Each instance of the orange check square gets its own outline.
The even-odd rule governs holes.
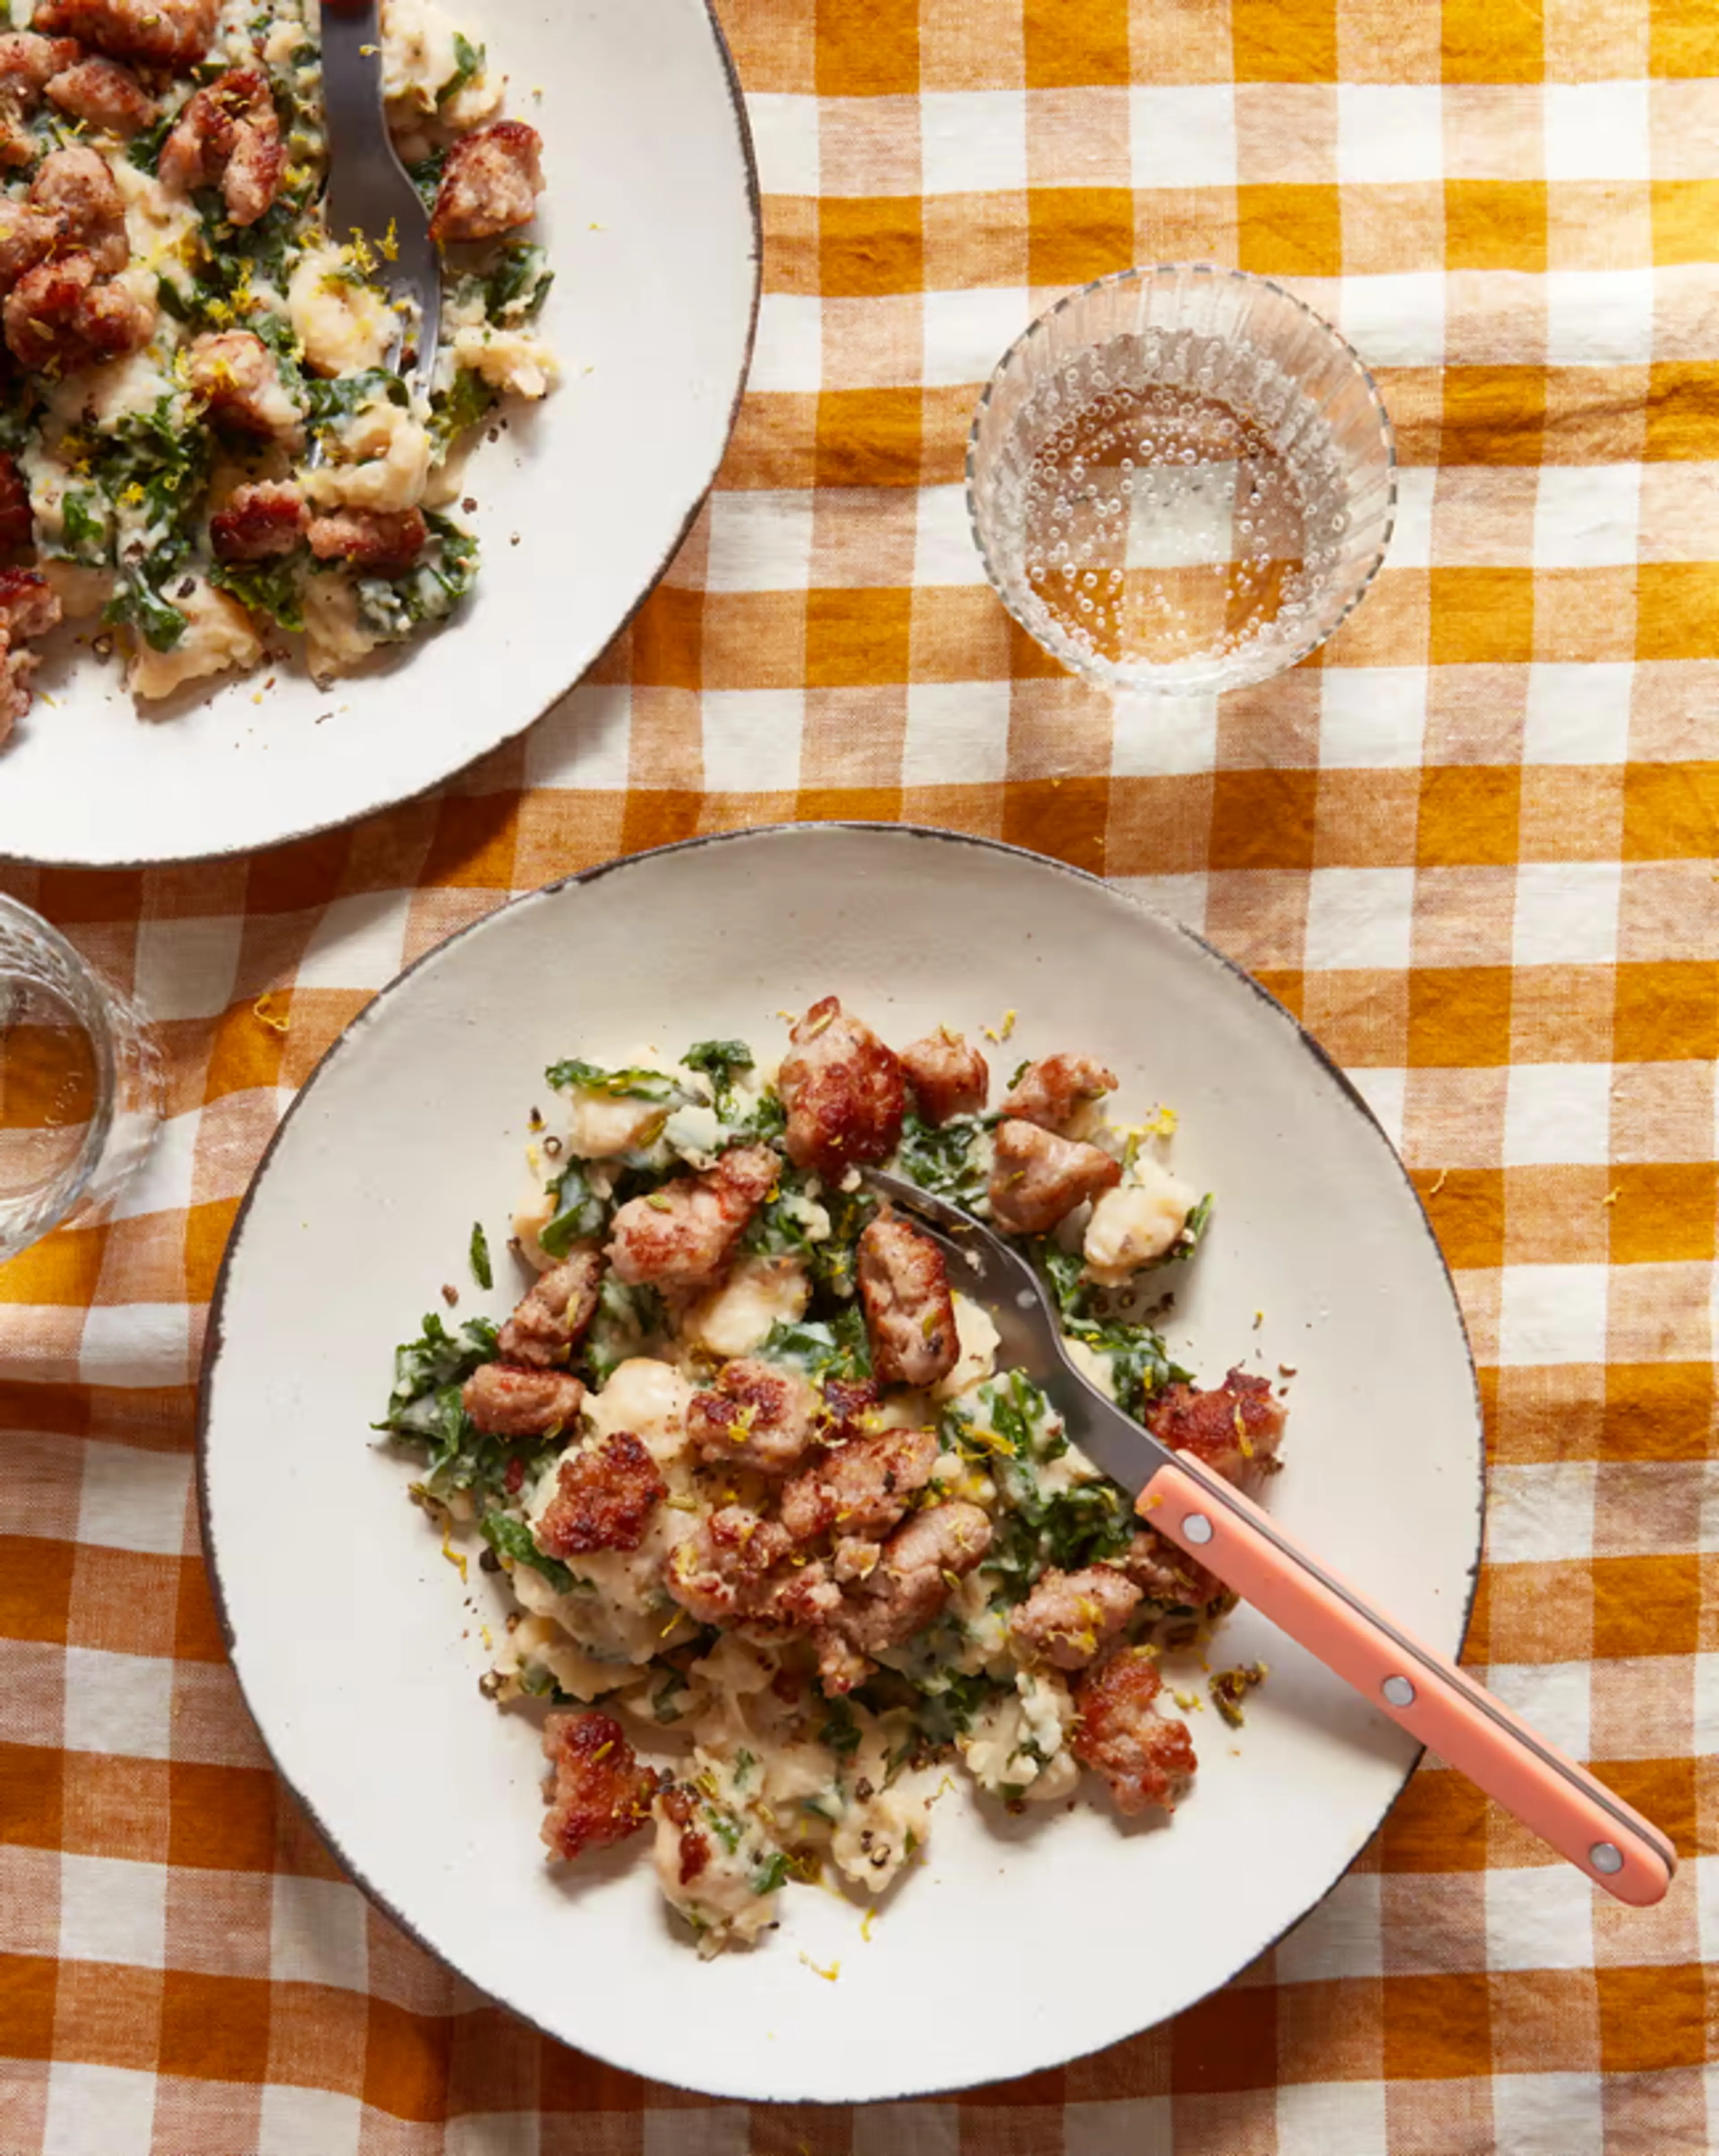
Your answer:
[[[1029,193],[1029,275],[1034,287],[1080,285],[1130,266],[1133,258],[1134,209],[1132,192],[1122,187],[1034,187]]]
[[[1547,192],[1544,182],[1474,180],[1447,180],[1444,186],[1445,267],[1450,270],[1495,270],[1544,271],[1547,263]]]
[[[1128,0],[1023,0],[1026,83],[1028,89],[1070,89],[1127,85],[1131,79]]]
[[[816,89],[821,97],[915,95],[920,87],[920,0],[869,0],[860,8],[849,0],[816,0]]]
[[[1716,1254],[1715,1215],[1719,1202],[1719,1169],[1711,1163],[1623,1163],[1609,1169],[1609,1254],[1613,1264],[1712,1260]]]
[[[1383,1984],[1384,2073],[1388,2078],[1450,2080],[1491,2072],[1488,1979],[1483,1972],[1387,1977]]]
[[[1307,184],[1243,185],[1237,189],[1239,266],[1252,272],[1275,276],[1334,277],[1342,270],[1342,196],[1337,186]]]
[[[1541,6],[1516,7],[1500,4],[1500,0],[1442,0],[1442,72],[1445,82],[1487,85],[1543,80],[1545,59]]]
[[[1530,568],[1466,567],[1434,567],[1429,572],[1430,609],[1429,650],[1433,664],[1527,664],[1534,658],[1535,572]]]
[[[1645,457],[1650,460],[1712,461],[1719,458],[1719,363],[1704,361],[1659,362],[1650,367],[1646,407]]]
[[[806,600],[806,681],[810,688],[840,688],[895,685],[907,679],[910,662],[911,593],[906,589],[844,588],[808,590]]]
[[[1709,2057],[1706,2007],[1702,1969],[1698,1963],[1681,1966],[1602,1968],[1594,1972],[1599,2001],[1603,2064],[1607,2073],[1642,2072],[1701,2066]]]
[[[1540,461],[1547,412],[1547,370],[1530,366],[1475,366],[1447,368],[1444,376],[1439,461],[1450,465],[1532,465]]]
[[[1422,772],[1416,860],[1420,866],[1508,865],[1516,862],[1519,825],[1521,775],[1514,766],[1430,766]]]
[[[1411,1067],[1478,1067],[1501,1065],[1510,1061],[1511,975],[1507,967],[1443,968],[1418,967],[1410,971],[1409,1060]]]
[[[1715,249],[1716,220],[1719,220],[1719,179],[1657,180],[1651,187],[1651,207],[1654,261],[1656,266],[1690,264],[1711,260]]]
[[[1335,82],[1337,73],[1337,0],[1295,0],[1295,5],[1283,5],[1280,0],[1230,0],[1229,21],[1234,80],[1239,83],[1255,81],[1298,83]]]
[[[1719,983],[1711,963],[1698,961],[1661,961],[1655,963],[1620,964],[1616,969],[1614,1015],[1615,1059],[1621,1062],[1651,1062],[1689,1058],[1709,1060],[1719,1055]]]
[[[924,285],[924,235],[921,201],[916,195],[823,198],[819,205],[818,259],[821,290],[825,296],[863,298],[921,291]]]

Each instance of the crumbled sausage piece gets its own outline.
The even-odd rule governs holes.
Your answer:
[[[228,217],[236,227],[249,227],[264,215],[278,197],[286,158],[268,77],[259,68],[250,67],[230,70],[190,98],[162,147],[158,174],[164,187],[183,194],[219,182]]]
[[[1167,1606],[1184,1607],[1200,1614],[1209,1613],[1231,1593],[1216,1576],[1156,1530],[1147,1527],[1137,1532],[1118,1562],[1148,1600]]]
[[[678,1832],[678,1875],[680,1886],[690,1886],[707,1868],[712,1852],[709,1836],[692,1825],[700,1808],[695,1793],[684,1784],[671,1784],[659,1794],[654,1808],[658,1815],[667,1820]]]
[[[540,1276],[500,1330],[497,1345],[503,1361],[548,1368],[567,1363],[573,1347],[582,1338],[597,1311],[603,1267],[599,1254],[588,1250],[577,1253]]]
[[[741,1506],[730,1505],[711,1515],[689,1538],[677,1545],[665,1568],[665,1584],[671,1597],[699,1622],[721,1624],[756,1613],[768,1597],[767,1575],[790,1554],[792,1545],[785,1528]]]
[[[944,1254],[929,1237],[886,1209],[870,1223],[859,1240],[857,1272],[875,1377],[880,1383],[926,1387],[936,1383],[952,1368],[960,1352]]]
[[[1085,1668],[1116,1636],[1142,1599],[1142,1589],[1113,1567],[1095,1566],[1071,1573],[1053,1568],[1046,1571],[1010,1617],[1010,1638],[1019,1653],[1066,1671]]]
[[[786,1147],[791,1162],[839,1180],[849,1168],[881,1160],[893,1152],[900,1139],[905,1110],[905,1083],[899,1059],[865,1024],[844,1012],[838,998],[829,997],[812,1007],[791,1030],[792,1050],[782,1064],[777,1085],[787,1114]]]
[[[1173,1810],[1198,1767],[1197,1757],[1186,1725],[1157,1714],[1155,1705],[1163,1683],[1157,1662],[1145,1649],[1126,1649],[1080,1678],[1074,1693],[1079,1717],[1070,1742],[1075,1758],[1100,1773],[1108,1783],[1119,1812],[1135,1816],[1154,1808]]]
[[[18,171],[34,162],[42,146],[26,122],[38,108],[41,93],[52,74],[77,59],[80,49],[74,40],[51,38],[25,32],[0,34],[0,166]]]
[[[59,596],[44,577],[33,570],[15,568],[0,570],[0,624],[15,644],[43,635],[59,624],[64,615]]]
[[[308,513],[297,485],[289,480],[242,484],[211,519],[211,542],[217,559],[230,563],[260,562],[289,554],[299,546],[308,526]]]
[[[146,343],[154,323],[150,308],[119,285],[98,281],[95,264],[90,255],[79,251],[40,263],[21,277],[7,298],[3,311],[6,342],[15,357],[28,369],[59,374],[129,354]]]
[[[10,32],[0,35],[0,91],[23,90],[38,95],[56,77],[80,60],[80,49],[74,38],[51,37],[31,32]]]
[[[864,1427],[866,1419],[877,1406],[880,1389],[875,1379],[848,1380],[829,1378],[823,1383],[826,1442],[834,1443]]]
[[[545,186],[541,163],[541,141],[536,130],[519,121],[502,121],[463,137],[449,150],[431,220],[432,235],[443,244],[490,239],[525,225],[536,215],[536,198]]]
[[[940,1127],[957,1116],[982,1111],[988,1093],[989,1073],[985,1056],[961,1036],[942,1028],[901,1050],[901,1062],[924,1122]]]
[[[796,1465],[818,1439],[823,1421],[823,1402],[816,1389],[804,1376],[750,1357],[728,1361],[711,1389],[695,1394],[686,1410],[686,1430],[690,1441],[704,1459],[779,1475]]]
[[[128,66],[104,58],[74,59],[46,82],[46,95],[59,108],[91,126],[126,138],[154,124],[160,109]],[[61,40],[75,56],[77,47]]]
[[[22,276],[47,259],[60,242],[62,228],[59,218],[18,198],[0,196],[0,291],[9,291]]]
[[[608,1254],[618,1277],[625,1283],[678,1289],[704,1287],[723,1273],[741,1235],[758,1206],[776,1186],[780,1173],[779,1158],[767,1147],[741,1147],[723,1152],[713,1168],[693,1177],[677,1179],[619,1207],[613,1219]]]
[[[1012,1119],[998,1127],[988,1192],[993,1223],[1008,1234],[1035,1234],[1048,1231],[1077,1206],[1121,1181],[1121,1164],[1096,1147],[1058,1136],[1034,1124]]]
[[[576,1421],[585,1392],[580,1382],[566,1373],[516,1367],[497,1362],[482,1366],[467,1380],[461,1396],[464,1409],[481,1433],[507,1437],[541,1436],[568,1428]]]
[[[541,1747],[554,1771],[546,1793],[549,1808],[541,1825],[541,1839],[554,1856],[567,1860],[627,1838],[644,1825],[659,1781],[654,1770],[641,1767],[622,1728],[609,1715],[597,1711],[550,1715],[544,1726]]]
[[[313,517],[307,530],[311,552],[320,560],[343,560],[384,577],[399,575],[411,567],[428,543],[428,530],[423,512],[415,507],[401,512],[345,508]]]
[[[221,0],[37,0],[32,25],[36,31],[75,38],[110,57],[160,65],[185,72],[206,58],[213,38]]]
[[[1276,1452],[1285,1424],[1286,1411],[1266,1378],[1234,1368],[1220,1388],[1205,1391],[1181,1383],[1171,1386],[1152,1404],[1144,1418],[1152,1434],[1173,1450],[1187,1451],[1229,1482],[1243,1487],[1262,1475]]]
[[[100,275],[111,277],[126,269],[131,257],[124,201],[106,159],[85,144],[53,151],[43,160],[28,190],[28,201],[45,215],[59,218],[65,244],[89,254]]]
[[[902,1644],[928,1625],[943,1608],[955,1584],[981,1562],[990,1547],[993,1532],[989,1517],[978,1507],[957,1501],[920,1512],[899,1527],[885,1543],[878,1565],[831,1620],[831,1626],[852,1649],[866,1656]]]
[[[1037,1061],[1023,1072],[1003,1101],[1002,1113],[1054,1132],[1065,1132],[1086,1106],[1116,1088],[1116,1075],[1096,1059],[1087,1055],[1062,1053]]]
[[[0,552],[9,552],[30,544],[33,536],[33,522],[29,489],[12,454],[0,451]]]
[[[607,1549],[638,1550],[654,1512],[668,1491],[650,1452],[633,1432],[617,1432],[559,1462],[556,1490],[535,1529],[539,1547],[557,1559]]]
[[[895,1525],[906,1512],[910,1497],[929,1483],[939,1447],[934,1430],[885,1429],[856,1436],[834,1449],[784,1487],[780,1509],[783,1523],[797,1543],[808,1542],[829,1531],[851,1537],[875,1537]]]
[[[47,633],[61,621],[62,609],[59,597],[43,577],[32,570],[0,569],[0,745],[4,743],[17,721],[27,715],[33,701],[31,678],[39,661],[38,654],[26,647],[25,639]]]
[[[193,341],[188,356],[189,386],[216,424],[265,439],[287,439],[298,430],[300,414],[282,383],[275,356],[260,337],[245,330],[203,335]]]

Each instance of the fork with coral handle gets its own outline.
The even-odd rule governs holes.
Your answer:
[[[871,1169],[865,1178],[963,1265],[962,1288],[988,1308],[1007,1362],[1023,1369],[1062,1414],[1070,1438],[1110,1476],[1135,1495],[1137,1512],[1424,1744],[1465,1774],[1598,1886],[1623,1902],[1647,1907],[1665,1897],[1676,1863],[1668,1839],[1579,1764],[1555,1748],[1450,1660],[1423,1643],[1299,1543],[1258,1505],[1189,1455],[1173,1451],[1098,1390],[1071,1363],[1039,1275],[1021,1255],[969,1214],[896,1174]]]

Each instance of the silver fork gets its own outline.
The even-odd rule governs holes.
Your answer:
[[[1136,1512],[1406,1729],[1494,1797],[1593,1881],[1623,1902],[1645,1907],[1663,1898],[1676,1865],[1667,1839],[1583,1768],[1546,1742],[1455,1665],[1416,1638],[1321,1563],[1257,1505],[1191,1455],[1173,1451],[1119,1409],[1072,1363],[1039,1276],[1021,1255],[964,1210],[890,1172],[867,1170],[865,1180],[936,1240],[951,1260],[952,1282],[987,1307],[998,1329],[1003,1360],[1022,1369],[1062,1416],[1070,1438],[1107,1474],[1137,1497]]]
[[[331,237],[339,244],[360,235],[375,265],[371,274],[395,305],[399,330],[387,363],[407,374],[416,393],[428,397],[436,357],[442,300],[441,264],[422,199],[395,151],[384,114],[379,0],[321,0],[322,83],[331,158],[326,213]]]

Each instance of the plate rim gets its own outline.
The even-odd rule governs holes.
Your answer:
[[[700,0],[717,54],[741,153],[751,233],[751,290],[747,329],[725,427],[714,459],[661,557],[611,633],[561,690],[526,718],[460,763],[423,783],[350,813],[305,824],[265,839],[128,858],[0,851],[0,865],[115,874],[244,859],[352,828],[370,818],[389,814],[454,785],[486,759],[521,740],[597,669],[632,625],[671,567],[711,495],[733,440],[755,357],[762,295],[763,236],[761,185],[755,141],[743,85],[714,0]]]
[[[1052,856],[989,835],[920,824],[869,819],[810,819],[757,824],[710,832],[599,862],[525,892],[444,936],[389,980],[341,1029],[312,1067],[285,1108],[251,1175],[223,1250],[210,1301],[198,1375],[193,1474],[202,1558],[216,1618],[239,1693],[271,1766],[353,1887],[437,1964],[549,2039],[644,2079],[722,2100],[776,2104],[819,2101],[836,2107],[925,2098],[1003,2083],[959,2079],[911,2089],[880,2088],[867,2097],[818,2097],[796,2092],[740,2095],[655,2067],[645,2070],[603,2058],[505,1995],[479,1985],[358,1869],[316,1805],[280,1763],[241,1672],[210,1514],[208,1468],[212,1383],[223,1348],[223,1317],[233,1269],[253,1203],[294,1116],[335,1059],[351,1050],[382,1002],[453,944],[492,926],[510,913],[641,864],[737,842],[824,832],[934,841],[1001,855],[1096,887],[1181,937],[1251,991],[1280,1023],[1285,1023],[1380,1142],[1412,1200],[1442,1278],[1468,1368],[1474,1410],[1475,1456],[1475,1543],[1465,1571],[1460,1630],[1452,1658],[1460,1662],[1471,1631],[1484,1553],[1489,1483],[1484,1396],[1474,1349],[1451,1270],[1406,1163],[1363,1094],[1314,1034],[1252,973],[1186,922],[1098,875]],[[1253,1948],[1183,2012],[1223,1989],[1326,1902],[1383,1830],[1426,1754],[1424,1744],[1417,1746],[1363,1841],[1296,1915]],[[1106,2039],[1026,2071],[1063,2067],[1130,2038]],[[1162,2020],[1145,2024],[1133,2036],[1165,2025]]]

